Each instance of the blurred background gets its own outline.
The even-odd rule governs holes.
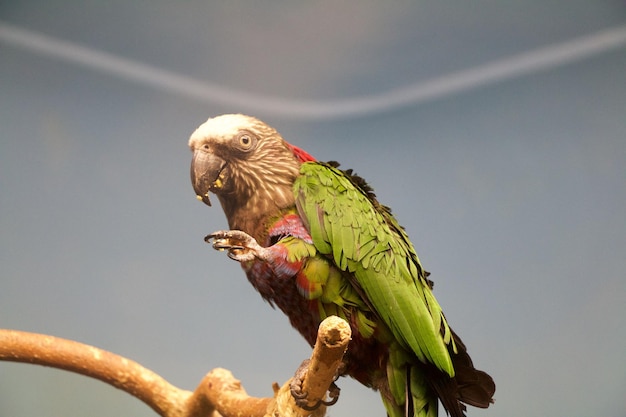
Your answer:
[[[280,313],[271,309],[252,289],[238,265],[203,242],[204,235],[227,225],[220,206],[209,208],[196,200],[189,179],[188,135],[211,115],[234,112],[253,114],[275,127],[290,141],[322,160],[337,160],[366,178],[406,228],[435,284],[435,292],[452,326],[464,340],[477,366],[493,375],[497,385],[496,404],[487,410],[469,409],[468,416],[626,416],[626,4],[622,1],[431,1],[375,2],[295,1],[217,2],[20,0],[0,3],[0,327],[50,334],[94,345],[140,362],[181,388],[194,389],[206,372],[218,366],[231,370],[251,395],[270,397],[272,381],[285,382],[311,350]],[[80,376],[26,364],[0,363],[0,416],[153,416],[155,412],[125,393]],[[329,416],[384,416],[378,394],[343,378],[340,402],[329,410]]]

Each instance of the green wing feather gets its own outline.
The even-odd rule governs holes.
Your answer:
[[[297,209],[311,235],[314,245],[320,253],[330,256],[339,269],[353,273],[357,283],[369,299],[366,303],[374,308],[376,313],[389,328],[399,344],[416,355],[420,361],[431,363],[452,377],[455,373],[448,349],[456,350],[451,333],[440,306],[434,297],[417,255],[406,234],[387,208],[381,205],[343,171],[326,164],[315,162],[307,162],[302,165],[300,175],[294,185]]]

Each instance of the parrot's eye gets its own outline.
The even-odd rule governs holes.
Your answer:
[[[248,133],[243,133],[239,135],[238,136],[236,141],[238,149],[245,151],[252,149],[255,143],[255,138],[252,134]]]

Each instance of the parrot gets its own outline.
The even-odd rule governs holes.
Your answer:
[[[230,228],[209,234],[205,240],[240,264],[250,282],[264,300],[284,313],[294,327],[313,347],[320,322],[328,316],[339,316],[350,325],[352,336],[338,376],[349,376],[379,392],[388,417],[437,417],[439,401],[451,417],[465,417],[466,405],[485,408],[494,402],[495,383],[488,374],[475,368],[463,342],[449,325],[433,292],[433,282],[422,266],[408,235],[387,206],[379,203],[372,187],[352,170],[342,170],[337,162],[321,162],[302,149],[288,142],[273,128],[255,117],[239,114],[226,114],[210,118],[192,133],[188,143],[192,152],[191,183],[198,199],[210,206],[210,192],[218,197]],[[297,401],[303,395],[292,386],[292,394]]]

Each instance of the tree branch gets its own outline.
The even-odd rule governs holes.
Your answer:
[[[238,380],[227,370],[217,368],[206,375],[194,392],[179,389],[152,371],[131,360],[101,349],[74,341],[41,334],[0,329],[0,360],[37,364],[65,370],[98,379],[130,394],[142,401],[163,417],[212,417],[317,416],[324,416],[325,406],[312,413],[297,407],[289,389],[290,380],[280,390],[275,383],[275,398],[257,398],[248,396]],[[325,398],[325,394],[334,379],[350,338],[350,328],[346,322],[336,317],[325,319],[320,327],[315,348],[303,386],[308,394],[307,400],[312,403]]]
[[[160,415],[170,417],[183,416],[180,406],[192,393],[176,388],[160,376],[131,360],[95,347],[69,340],[47,335],[10,330],[0,330],[0,359],[9,361],[29,363],[52,367],[65,370],[87,376],[100,380],[124,391],[144,402]]]
[[[322,404],[319,408],[311,412],[299,407],[291,394],[291,386],[295,378],[302,378],[302,392],[306,394],[307,406],[318,404],[320,400],[325,400],[327,391],[336,378],[344,355],[351,337],[351,329],[346,321],[336,316],[332,316],[327,318],[320,324],[314,349],[307,366],[305,375],[298,375],[300,368],[294,377],[281,387],[276,396],[274,408],[269,409],[268,416],[313,417],[321,417],[325,415],[326,406]]]

